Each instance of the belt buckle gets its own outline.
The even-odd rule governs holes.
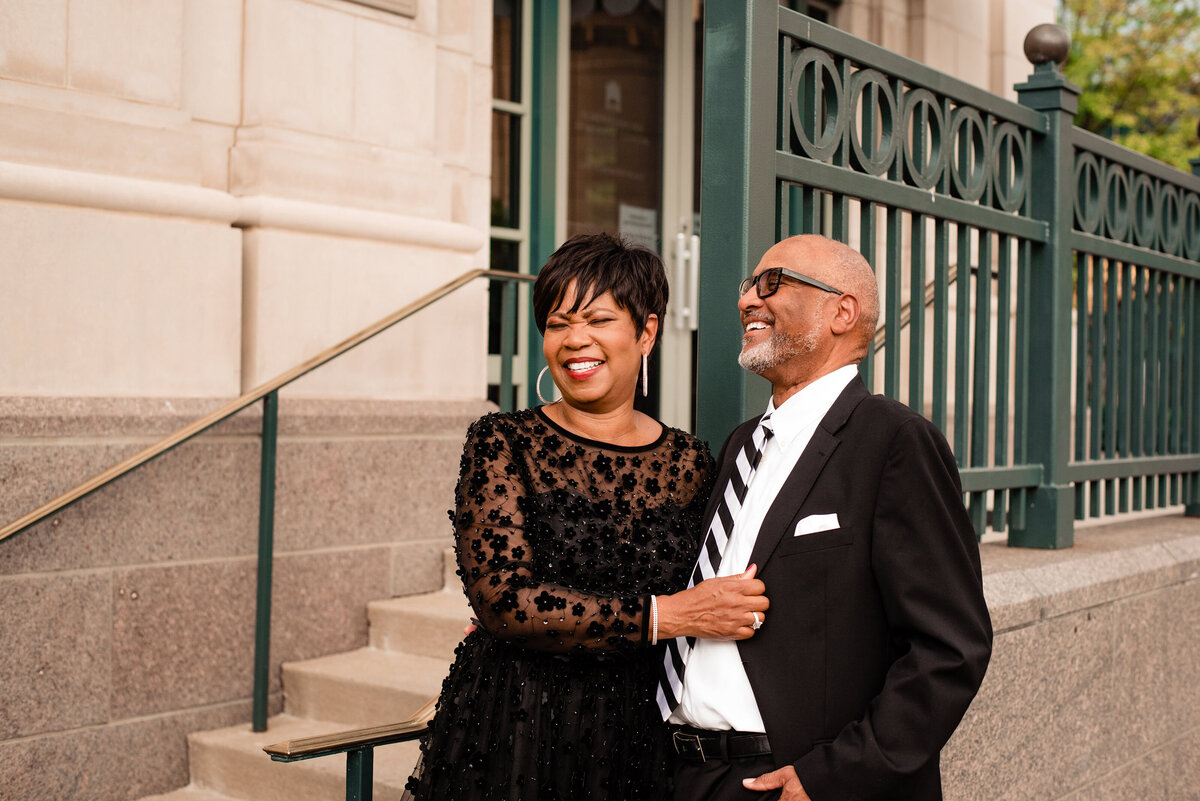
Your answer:
[[[707,761],[704,752],[700,736],[696,734],[692,734],[677,730],[672,733],[673,744],[677,753],[682,756],[699,755],[702,763]]]

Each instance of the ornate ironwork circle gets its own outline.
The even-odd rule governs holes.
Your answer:
[[[1176,188],[1168,184],[1163,184],[1160,188],[1159,196],[1156,204],[1158,208],[1158,230],[1160,247],[1163,251],[1174,255],[1178,254],[1182,238],[1180,197]]]
[[[857,168],[871,175],[883,174],[890,166],[899,144],[896,126],[898,116],[896,99],[885,75],[877,70],[865,69],[854,74],[851,80],[849,109],[854,117],[865,125],[869,118],[879,127],[880,139],[878,149],[869,156],[863,143],[863,131],[858,124],[850,123],[850,133],[852,157]],[[869,86],[877,88],[870,93],[871,101],[864,90]],[[864,106],[859,114],[860,102]],[[873,135],[868,137],[873,145]],[[872,106],[867,108],[868,101]]]
[[[1138,174],[1134,181],[1132,193],[1132,224],[1134,243],[1140,246],[1149,248],[1153,247],[1157,231],[1157,200],[1154,185],[1150,178],[1144,174]]]
[[[1183,230],[1183,251],[1186,258],[1195,261],[1200,261],[1200,195],[1189,193],[1184,196],[1180,218]]]
[[[905,94],[901,131],[904,138],[904,158],[908,174],[914,184],[923,189],[933,189],[939,181],[945,168],[948,152],[945,146],[945,122],[940,104],[931,91],[919,87]],[[930,155],[928,162],[924,161],[924,146],[919,153],[914,153],[914,145],[925,140],[927,135]],[[923,123],[916,122],[916,113],[920,109]],[[917,127],[919,123],[921,129],[919,137]]]
[[[996,198],[1003,211],[1014,212],[1020,208],[1026,196],[1029,179],[1029,160],[1024,139],[1016,125],[1008,121],[996,127],[993,136],[992,148],[993,162],[993,185]]]
[[[1128,178],[1124,170],[1120,165],[1108,164],[1105,171],[1103,199],[1104,222],[1108,237],[1120,241],[1125,241],[1128,234],[1130,223],[1130,188]],[[1078,185],[1078,170],[1076,180]]]
[[[1100,200],[1101,171],[1095,156],[1091,153],[1083,152],[1078,155],[1075,165],[1074,180],[1076,188],[1075,205],[1076,226],[1082,231],[1092,234],[1097,234],[1103,210]]]
[[[839,144],[847,116],[847,107],[843,102],[843,87],[833,58],[825,51],[812,47],[807,47],[800,51],[793,60],[788,90],[788,98],[792,128],[807,156],[815,160],[823,161],[833,156]],[[813,121],[814,129],[821,127],[819,135],[810,137],[801,116],[803,111],[800,93],[803,77],[811,63],[813,67],[813,87],[832,87],[832,108],[829,107],[830,95],[822,90],[818,96],[824,99],[825,109],[821,108],[813,97],[815,117]],[[823,109],[825,124],[820,125]]]
[[[963,106],[956,109],[951,118],[949,139],[955,157],[950,159],[952,185],[956,195],[964,200],[975,201],[981,198],[986,188],[990,172],[989,161],[986,156],[988,149],[987,132],[980,114],[975,108]]]

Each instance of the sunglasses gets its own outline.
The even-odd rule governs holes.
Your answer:
[[[754,285],[759,298],[764,299],[774,295],[779,289],[783,276],[830,293],[841,295],[845,293],[825,283],[799,273],[782,268],[770,268],[756,275],[744,279],[739,286],[739,294],[744,295]]]

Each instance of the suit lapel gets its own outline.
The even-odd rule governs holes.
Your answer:
[[[787,531],[791,522],[795,518],[827,462],[840,443],[837,433],[847,421],[856,406],[869,395],[860,378],[855,377],[847,386],[818,425],[804,451],[778,493],[761,526],[749,562],[757,565],[759,574]]]
[[[759,574],[787,530],[788,525],[806,499],[822,469],[840,442],[837,438],[818,426],[804,452],[783,485],[764,519],[751,554],[750,563],[758,565]]]

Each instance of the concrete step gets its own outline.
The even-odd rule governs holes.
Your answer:
[[[446,591],[457,591],[461,590],[462,585],[457,573],[457,561],[454,547],[450,547],[443,550],[443,586]]]
[[[194,786],[246,801],[342,801],[345,797],[345,756],[335,755],[291,763],[276,763],[262,751],[263,747],[287,740],[333,733],[346,729],[345,724],[280,715],[269,719],[267,732],[254,733],[245,725],[189,735],[189,758]],[[374,750],[374,800],[379,801],[400,801],[405,783],[418,757],[418,744],[414,741],[381,747]],[[394,719],[406,717],[413,709],[400,709]]]
[[[174,791],[159,795],[144,797],[139,801],[240,801],[220,793],[193,785],[189,785]]]
[[[472,616],[472,611],[462,592],[457,589],[368,603],[368,616],[370,624],[370,646],[387,651],[405,652],[451,660],[455,648],[463,637],[463,629]]]
[[[141,801],[339,801],[345,797],[345,756],[331,756],[289,764],[272,762],[261,747],[283,741],[400,721],[438,693],[471,612],[454,573],[453,551],[446,551],[447,591],[369,603],[370,647],[282,666],[285,714],[270,719],[268,732],[255,734],[245,725],[189,735],[189,759],[192,783],[183,789]],[[416,742],[383,747],[375,751],[375,800],[399,801],[418,754]]]
[[[357,728],[384,724],[401,720],[439,692],[450,665],[450,659],[369,648],[283,665],[283,682],[286,713],[297,717],[336,722],[344,728]]]

